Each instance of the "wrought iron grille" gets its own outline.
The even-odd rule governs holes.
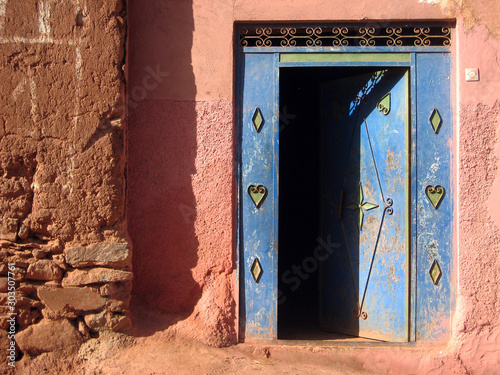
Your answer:
[[[437,26],[428,26],[424,27],[408,26],[368,27],[364,26],[346,27],[339,26],[331,27],[316,26],[300,27],[244,27],[240,29],[240,47],[346,47],[353,46],[357,47],[392,46],[416,46],[420,47],[439,46],[451,46],[451,27]]]

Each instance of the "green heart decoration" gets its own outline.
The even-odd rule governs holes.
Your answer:
[[[439,206],[445,194],[445,189],[441,186],[439,185],[433,186],[430,185],[426,187],[426,194],[431,203],[436,210]]]
[[[388,93],[384,96],[383,96],[377,104],[377,109],[383,113],[384,115],[388,115],[390,111],[391,107],[391,95],[392,94]]]
[[[261,185],[250,185],[248,188],[248,193],[257,208],[259,208],[265,199],[267,195],[267,189],[265,186]]]

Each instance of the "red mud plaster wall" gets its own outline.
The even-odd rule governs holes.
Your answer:
[[[500,24],[498,20],[500,6],[499,2],[489,2],[469,1],[468,5],[472,15],[460,20],[458,27],[460,32],[457,63],[459,86],[458,94],[459,104],[458,114],[459,124],[458,177],[459,181],[458,266],[457,304],[453,329],[455,333],[453,338],[458,357],[467,371],[471,373],[496,374],[500,368],[500,184],[500,103],[498,93],[500,89]],[[470,67],[479,68],[480,82],[464,82],[464,69]]]
[[[500,103],[496,102],[492,107],[481,103],[475,106],[463,106],[461,110],[462,123],[461,136],[475,141],[461,143],[460,153],[461,181],[462,188],[468,190],[472,187],[477,193],[471,194],[462,193],[460,202],[461,252],[459,257],[460,293],[457,303],[457,331],[458,343],[465,367],[470,370],[481,370],[493,374],[500,368],[500,324],[498,319],[500,308],[500,230],[488,213],[489,209],[498,210],[500,206],[494,207],[487,207],[493,183],[498,177],[498,157],[494,153],[495,144],[498,144],[498,127],[500,116]],[[488,192],[483,194],[478,192]]]
[[[231,56],[232,52],[232,23],[227,2],[214,3],[205,2],[149,0],[145,1],[131,1],[129,5],[130,23],[128,86],[129,97],[128,160],[128,188],[127,192],[129,232],[134,245],[134,274],[132,306],[137,312],[134,327],[140,328],[149,324],[144,311],[155,311],[168,315],[167,322],[158,325],[157,330],[169,329],[213,345],[225,345],[235,342],[234,252],[233,215],[234,144],[233,105],[231,100],[232,74]],[[203,53],[208,49],[220,56],[216,58]]]
[[[388,355],[384,369],[390,368],[396,357],[401,359],[401,372],[418,369],[418,373],[494,373],[500,365],[499,344],[499,291],[500,197],[499,147],[500,125],[498,99],[500,84],[498,15],[500,11],[498,1],[404,1],[385,0],[376,7],[360,2],[347,6],[340,0],[326,2],[281,0],[273,2],[237,0],[220,0],[216,7],[208,0],[183,1],[130,1],[129,88],[131,99],[130,114],[128,208],[129,230],[134,246],[134,306],[143,306],[137,311],[159,311],[170,314],[172,320],[156,329],[172,328],[178,332],[212,344],[234,343],[236,314],[234,278],[235,252],[235,190],[229,187],[233,178],[235,133],[233,120],[234,70],[233,22],[292,21],[429,20],[457,19],[457,24],[453,48],[454,63],[453,67],[455,131],[455,173],[457,186],[454,255],[456,308],[453,312],[452,335],[447,346],[422,348],[420,352],[402,348],[372,349],[352,356],[373,367],[373,355]],[[480,68],[480,82],[464,82],[465,68]],[[158,69],[163,75],[154,84],[147,76]]]
[[[285,0],[274,2],[220,0],[215,7],[213,1],[131,0],[129,6],[128,92],[129,98],[127,214],[129,231],[134,247],[134,274],[132,307],[137,311],[134,326],[139,327],[145,321],[145,311],[156,311],[168,314],[169,320],[154,330],[170,330],[215,345],[224,345],[235,342],[237,320],[235,270],[236,266],[235,231],[235,127],[233,119],[234,77],[234,21],[288,20],[363,19],[443,18],[439,8],[408,1],[402,7],[400,1],[386,0],[382,6],[368,7],[362,2],[347,7],[341,1],[319,2],[310,0],[298,1]]]
[[[124,82],[123,65],[125,28],[122,1],[18,1],[2,0],[0,4],[0,133],[0,319],[2,348],[7,348],[5,330],[10,328],[7,320],[7,267],[12,264],[16,281],[17,343],[23,354],[37,354],[64,346],[70,348],[88,336],[89,332],[101,329],[128,330],[131,322],[127,316],[131,277],[130,264],[131,257],[124,224]]]

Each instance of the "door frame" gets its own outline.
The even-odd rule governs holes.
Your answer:
[[[240,341],[263,340],[274,340],[278,338],[277,325],[278,292],[277,288],[278,226],[279,134],[280,124],[279,99],[279,73],[281,68],[292,67],[374,67],[378,68],[405,67],[410,71],[410,152],[409,227],[411,232],[408,236],[410,254],[407,260],[409,279],[407,290],[408,341],[444,341],[449,337],[451,310],[453,299],[451,290],[453,249],[452,249],[454,198],[452,171],[453,120],[451,109],[451,53],[449,46],[365,47],[245,47],[238,44],[236,48],[236,84],[235,97],[236,109],[237,161],[236,181],[237,190],[236,277],[239,294],[239,310],[238,321]],[[259,59],[266,62],[261,69],[265,70],[266,101],[271,100],[264,118],[272,141],[267,143],[272,182],[265,198],[274,217],[265,228],[260,228],[268,240],[266,252],[270,257],[266,271],[270,281],[263,301],[250,296],[247,289],[260,280],[252,280],[249,268],[252,259],[245,257],[246,228],[252,216],[245,216],[246,205],[250,204],[247,185],[259,183],[258,178],[245,179],[245,153],[248,143],[249,116],[244,107],[249,106],[245,92],[251,83],[246,75],[252,59],[256,65],[261,63]],[[445,186],[445,193],[437,208],[430,203],[428,187]],[[438,109],[440,118],[438,131],[432,129],[431,120],[434,113],[433,109]],[[254,317],[248,307],[255,303],[265,305]],[[430,276],[433,271],[436,277],[436,261],[439,265],[437,281]],[[235,27],[237,37],[245,25]],[[268,315],[264,320],[259,320],[263,312]]]

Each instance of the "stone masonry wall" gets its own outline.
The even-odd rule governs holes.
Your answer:
[[[97,1],[83,0],[0,0],[0,313],[2,365],[8,345],[5,331],[10,331],[9,312],[16,312],[16,340],[21,353],[34,355],[60,348],[70,349],[98,330],[128,331],[132,327],[128,313],[131,284],[131,250],[127,241],[124,212],[125,173],[124,122],[124,46],[126,26],[125,11],[122,0]],[[9,310],[9,277],[15,278],[15,310]]]

